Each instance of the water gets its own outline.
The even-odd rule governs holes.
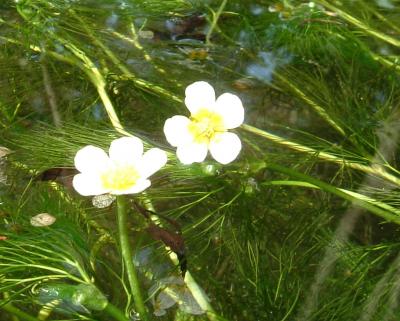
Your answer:
[[[129,250],[150,320],[247,320],[252,321],[397,320],[399,312],[399,155],[399,104],[400,4],[399,0],[240,1],[126,0],[94,1],[72,0],[4,0],[0,5],[0,320],[40,320],[144,320],[132,290],[122,258],[116,212],[120,200],[108,195],[84,197],[78,194],[72,186],[75,153],[88,144],[107,150],[112,140],[128,134],[142,138],[146,149],[157,147],[168,152],[168,165],[150,177],[151,186],[143,192],[127,196],[127,234],[133,251]],[[242,148],[237,158],[227,165],[216,162],[210,154],[204,162],[185,166],[177,159],[176,149],[167,142],[163,130],[165,120],[175,115],[191,116],[184,103],[186,86],[204,80],[213,86],[217,97],[226,92],[239,96],[245,109],[244,124],[232,131],[240,137]],[[51,218],[52,224],[32,224],[32,219],[44,214]],[[220,121],[212,117],[206,120],[190,119],[203,126]]]

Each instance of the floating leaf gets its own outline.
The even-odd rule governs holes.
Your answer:
[[[87,313],[91,310],[100,311],[104,309],[108,303],[106,297],[94,286],[90,284],[71,285],[65,284],[53,284],[51,285],[47,285],[39,289],[39,301],[44,304],[46,304],[55,300],[59,300],[60,304],[59,308],[64,309]]]
[[[58,302],[57,309],[64,312],[76,312],[87,313],[89,312],[85,307],[80,304],[76,304],[72,302],[72,298],[74,294],[75,290],[75,286],[66,284],[50,284],[52,285],[47,285],[40,288],[38,294],[38,299],[40,303],[44,305],[53,304],[54,302]]]
[[[157,297],[157,299],[153,301],[154,307],[154,315],[159,316],[165,315],[166,314],[166,310],[176,304],[176,300],[164,292],[161,292]]]
[[[106,298],[97,288],[90,284],[81,284],[76,286],[76,290],[73,295],[72,302],[77,305],[79,304],[84,306],[90,310],[101,311],[107,306],[108,302]]]
[[[149,295],[153,296],[154,314],[157,316],[161,316],[165,314],[167,309],[170,308],[176,304],[178,304],[179,309],[184,312],[189,314],[198,315],[204,314],[204,312],[198,304],[184,282],[182,277],[171,276],[161,279],[149,289]],[[154,294],[158,292],[158,294]]]

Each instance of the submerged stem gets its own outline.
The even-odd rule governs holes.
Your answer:
[[[209,320],[212,321],[225,321],[227,320],[217,314],[210,303],[208,298],[205,292],[192,276],[189,270],[187,270],[185,275],[184,282],[198,304],[201,308],[206,313]],[[155,209],[150,199],[147,196],[144,204],[147,209],[155,213]],[[179,261],[177,255],[173,252],[169,250],[169,256],[172,262],[177,266],[179,265]],[[152,215],[150,219],[158,225],[162,225],[159,219],[156,215]]]
[[[133,263],[133,254],[130,246],[128,233],[127,222],[127,215],[126,200],[124,195],[117,195],[117,215],[119,236],[120,240],[120,244],[122,256],[128,277],[129,282],[132,295],[134,299],[136,309],[140,316],[142,320],[146,321],[149,320],[138,279],[137,273],[135,267]]]
[[[216,313],[210,303],[208,298],[201,287],[198,284],[193,277],[189,271],[187,271],[185,275],[185,280],[184,278],[185,283],[191,292],[196,301],[199,305],[206,313],[210,321],[222,321],[227,320],[218,315]]]
[[[40,320],[13,306],[12,304],[8,303],[0,307],[2,309],[19,318],[22,320],[29,321],[40,321]]]
[[[124,129],[116,113],[112,103],[106,91],[106,82],[100,71],[84,52],[77,48],[72,44],[64,40],[64,44],[75,56],[81,60],[83,64],[77,65],[86,73],[93,84],[95,86],[102,101],[108,116],[114,128],[119,132],[126,135],[130,135]]]
[[[160,95],[165,96],[177,102],[181,102],[181,99],[163,88],[157,85],[151,83],[143,79],[139,78],[130,71],[104,43],[97,37],[93,33],[90,28],[88,28],[84,21],[78,16],[74,14],[75,16],[85,29],[90,36],[93,41],[97,46],[103,50],[103,51],[109,58],[117,67],[123,74],[125,76],[135,83],[137,86],[143,90],[146,90],[150,92],[154,92]]]
[[[397,47],[400,47],[400,40],[399,40],[377,30],[376,30],[369,26],[365,24],[364,23],[353,16],[340,9],[324,0],[319,0],[318,2],[322,5],[338,14],[341,18],[352,24],[362,30],[369,34],[390,44]]]
[[[335,122],[325,110],[324,108],[319,105],[311,99],[294,84],[287,79],[287,78],[280,74],[276,73],[277,78],[285,84],[304,101],[316,111],[320,116],[322,118],[328,123],[337,131],[343,136],[347,136],[345,132],[340,126],[337,122]]]
[[[227,0],[223,0],[221,3],[221,4],[216,13],[214,13],[212,23],[211,21],[211,25],[206,35],[206,44],[209,45],[211,44],[210,37],[211,39],[212,32],[216,29],[219,18],[225,7],[227,3]]]
[[[129,321],[129,319],[116,307],[110,303],[108,303],[106,307],[105,307],[103,311],[116,320],[121,321]]]
[[[247,131],[272,141],[279,144],[283,145],[294,150],[314,155],[320,159],[338,164],[349,167],[353,169],[357,170],[380,177],[389,181],[397,185],[400,185],[400,178],[397,177],[387,172],[384,167],[378,164],[366,165],[355,162],[354,161],[346,160],[342,158],[323,151],[320,151],[286,139],[279,136],[257,128],[246,124],[242,124],[241,128]]]
[[[266,167],[270,169],[287,175],[294,178],[299,179],[306,182],[318,187],[322,190],[338,196],[353,203],[354,204],[367,210],[381,217],[390,222],[392,222],[400,225],[400,216],[392,214],[389,212],[359,197],[358,197],[357,193],[348,193],[332,185],[322,181],[310,176],[297,171],[293,169],[276,164],[272,163],[267,163]]]
[[[378,200],[357,192],[351,191],[346,189],[335,187],[337,189],[349,195],[365,201],[371,204],[379,207],[400,217],[400,210],[397,209],[388,204],[382,202]],[[323,190],[320,186],[315,185],[305,181],[280,180],[274,180],[272,181],[265,182],[261,184],[266,186],[270,185],[287,186],[296,186],[316,189]]]

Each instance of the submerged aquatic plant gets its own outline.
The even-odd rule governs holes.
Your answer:
[[[400,8],[397,1],[263,0],[158,1],[12,0],[0,2],[0,149],[8,151],[0,155],[0,320],[159,320],[384,321],[395,320],[400,313],[399,242],[400,206],[399,123],[400,71],[399,62]],[[152,249],[145,263],[138,258],[148,247]],[[216,99],[213,88],[201,80],[208,79],[222,95]]]

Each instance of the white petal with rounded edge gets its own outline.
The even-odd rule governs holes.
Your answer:
[[[80,194],[84,196],[99,195],[109,192],[109,190],[108,190],[103,187],[99,176],[94,174],[88,174],[84,173],[86,174],[78,174],[74,176],[72,183],[75,190]]]
[[[215,104],[215,92],[212,86],[208,83],[204,81],[198,81],[188,86],[185,91],[185,103],[192,115],[196,113],[200,108],[213,109]]]
[[[191,134],[188,129],[188,126],[190,122],[190,119],[184,116],[177,115],[167,119],[164,125],[164,133],[168,142],[175,147],[179,145],[185,144],[192,140]]]
[[[113,190],[109,192],[114,195],[115,195],[134,194],[139,193],[148,188],[151,184],[150,180],[146,179],[139,179],[136,184],[130,188],[125,190],[119,190],[117,191]]]
[[[86,173],[94,173],[105,170],[110,164],[110,161],[108,156],[105,151],[100,148],[94,146],[88,145],[79,150],[76,154],[74,161],[75,166],[78,171]]]
[[[142,158],[139,162],[137,166],[137,171],[138,169],[139,175],[143,178],[147,178],[156,172],[167,163],[167,156],[166,152],[158,148],[153,148],[145,152],[145,153]]]
[[[188,143],[190,144],[182,145],[178,146],[177,149],[176,153],[178,158],[182,163],[187,165],[196,162],[202,162],[206,158],[208,149],[207,144]]]
[[[217,161],[222,164],[227,164],[233,161],[238,155],[241,149],[241,142],[239,138],[236,134],[227,132],[216,135],[215,137],[210,143],[209,147],[212,157]]]
[[[217,98],[216,102],[215,111],[222,116],[225,129],[230,129],[235,128],[239,126],[243,123],[244,117],[244,109],[241,101],[239,97],[230,93],[225,93]]]
[[[139,138],[135,137],[121,137],[111,142],[109,150],[109,155],[111,160],[115,162],[122,163],[135,163],[142,156],[143,152],[143,143]]]

